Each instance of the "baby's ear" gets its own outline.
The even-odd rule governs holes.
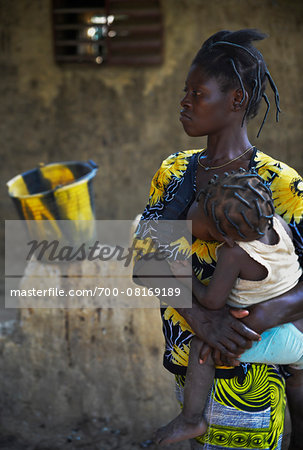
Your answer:
[[[234,247],[235,243],[233,239],[227,236],[223,236],[225,237],[223,238],[225,243],[230,247]]]

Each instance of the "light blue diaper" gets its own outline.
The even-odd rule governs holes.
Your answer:
[[[290,365],[296,369],[303,369],[303,335],[292,323],[288,323],[267,330],[261,334],[261,341],[254,341],[252,347],[244,352],[239,359],[242,362],[253,362],[258,363]]]

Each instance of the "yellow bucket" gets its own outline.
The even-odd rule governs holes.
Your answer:
[[[95,236],[95,226],[94,222],[95,216],[93,196],[92,181],[99,167],[90,159],[87,163],[74,161],[54,163],[45,165],[41,164],[39,167],[18,175],[7,182],[8,192],[16,207],[20,218],[27,221],[29,229],[33,226],[31,221],[41,221],[35,224],[35,238],[38,230],[39,239],[46,239],[46,229],[52,229],[53,236],[62,237],[62,228],[59,221],[75,221],[73,227],[69,227],[73,234],[69,237],[69,241],[78,242],[83,238],[90,240]],[[46,221],[54,221],[46,225]]]

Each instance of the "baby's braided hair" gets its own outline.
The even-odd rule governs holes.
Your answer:
[[[255,29],[243,29],[233,32],[225,30],[216,33],[206,40],[191,64],[200,66],[205,74],[211,77],[215,77],[220,81],[222,91],[225,92],[230,89],[240,87],[242,91],[242,97],[240,105],[244,102],[246,89],[249,96],[249,101],[242,120],[242,127],[245,121],[256,116],[263,97],[267,106],[263,120],[257,135],[258,138],[266,120],[270,107],[270,102],[265,92],[266,84],[266,80],[268,80],[275,96],[276,110],[276,120],[278,123],[280,109],[279,94],[276,86],[272,78],[261,53],[252,45],[252,41],[261,40],[268,36]]]
[[[259,236],[263,236],[266,226],[272,227],[274,210],[270,189],[264,184],[264,180],[256,173],[254,169],[250,171],[240,168],[237,172],[225,173],[223,177],[214,176],[206,189],[202,189],[197,196],[196,201],[200,202],[203,193],[203,206],[201,200],[201,207],[203,207],[205,215],[209,216],[213,221],[215,226],[222,236],[228,236],[227,228],[235,229],[239,236],[239,240],[248,238],[244,230],[251,230]]]

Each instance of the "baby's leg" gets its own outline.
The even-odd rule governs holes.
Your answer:
[[[204,434],[207,429],[207,424],[203,416],[203,412],[209,392],[212,386],[214,377],[215,369],[214,364],[210,355],[204,364],[199,364],[199,357],[203,344],[200,340],[195,337],[192,340],[184,390],[184,402],[182,412],[171,422],[157,431],[154,439],[157,444],[164,445],[188,439]]]
[[[288,323],[268,330],[262,333],[260,342],[254,342],[251,348],[243,353],[239,359],[248,362],[257,362],[271,364],[280,364],[285,365],[289,364],[288,369],[292,376],[287,379],[286,384],[286,391],[292,425],[291,444],[289,448],[292,450],[297,450],[302,449],[303,435],[303,344],[302,323],[298,321],[293,323]]]
[[[261,334],[261,341],[253,342],[252,347],[244,352],[239,358],[240,361],[245,362],[251,362],[271,364],[279,364],[284,365],[291,364],[300,359],[303,353],[303,335],[295,325],[291,323],[287,323],[267,330]]]

